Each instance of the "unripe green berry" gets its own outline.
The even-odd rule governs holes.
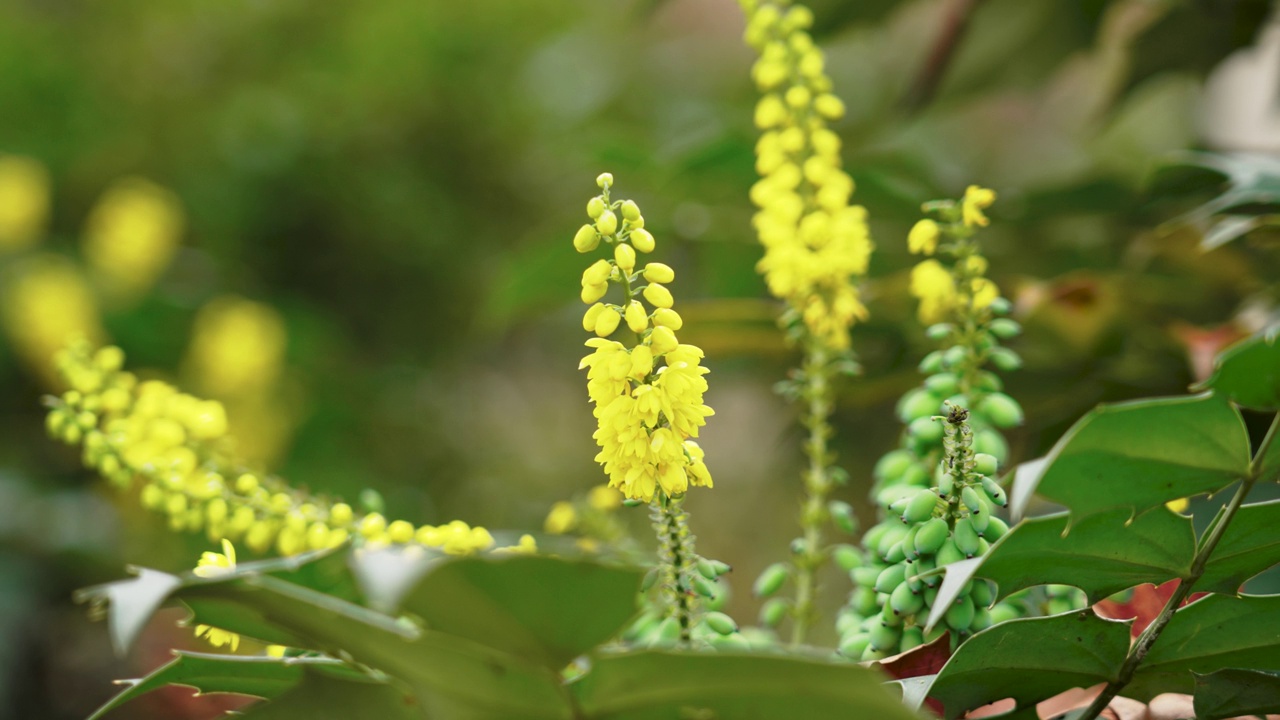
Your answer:
[[[901,631],[895,627],[890,627],[877,623],[873,623],[869,630],[870,648],[884,652],[889,652],[895,649],[901,636]]]
[[[832,548],[832,554],[837,564],[843,571],[848,572],[856,568],[861,567],[863,563],[863,559],[861,551],[857,548],[851,545],[845,544],[837,545]]]
[[[1000,338],[1007,339],[1017,336],[1021,331],[1021,327],[1019,323],[1011,319],[1005,318],[997,318],[990,321],[988,326],[991,332]]]
[[[914,626],[904,628],[899,648],[901,652],[906,652],[924,644],[924,638],[922,629]]]
[[[913,437],[922,442],[931,444],[940,441],[943,436],[943,428],[941,424],[935,421],[930,417],[920,417],[908,424],[908,431]]]
[[[936,554],[936,567],[943,567],[959,561],[965,559],[965,555],[960,551],[953,540],[949,538],[943,544]]]
[[[905,450],[896,450],[884,455],[877,463],[873,471],[874,477],[880,480],[889,481],[898,479],[906,470],[910,466],[917,462],[914,455]]]
[[[680,639],[681,633],[681,626],[679,621],[674,617],[667,617],[659,623],[654,632],[653,643],[660,645],[671,645],[676,643]]]
[[[925,387],[936,396],[941,397],[946,397],[954,394],[958,386],[958,379],[953,373],[940,373],[929,376],[925,381]]]
[[[836,527],[845,533],[852,534],[857,531],[857,521],[852,506],[846,502],[840,501],[832,501],[828,503],[828,511]]]
[[[893,612],[902,616],[912,615],[924,608],[924,598],[918,593],[912,591],[905,581],[892,590],[889,602]]]
[[[993,542],[1004,536],[1009,530],[1008,526],[1002,519],[993,516],[988,518],[988,524],[983,533],[983,538]]]
[[[914,542],[917,552],[922,556],[929,556],[937,554],[947,540],[949,530],[946,520],[936,517],[925,522],[917,531]]]
[[[905,564],[900,563],[891,565],[880,572],[875,583],[874,588],[878,593],[890,593],[905,580],[906,574],[906,568]]]
[[[998,469],[998,460],[993,456],[986,453],[977,453],[974,457],[975,463],[974,470],[979,474],[987,476],[994,476]]]
[[[864,651],[869,647],[871,640],[870,635],[864,632],[857,632],[847,636],[841,641],[837,651],[840,655],[857,661],[861,661]]]
[[[727,635],[737,632],[738,628],[736,622],[729,616],[720,612],[708,612],[703,617],[703,622],[714,631],[722,635]]]
[[[993,347],[988,352],[988,357],[995,366],[1001,370],[1007,372],[1016,370],[1022,367],[1023,362],[1021,357],[1014,351],[1008,348],[1002,347]]]
[[[938,413],[941,406],[941,396],[922,388],[917,388],[908,392],[900,401],[897,408],[897,413],[900,420],[906,424],[922,418],[926,419]]]
[[[855,588],[850,597],[850,602],[851,606],[855,611],[864,616],[869,616],[877,610],[879,606],[877,596],[873,588],[868,586]]]
[[[761,622],[765,627],[776,627],[786,615],[789,610],[789,606],[786,600],[779,598],[774,598],[765,602],[761,608],[760,616]]]
[[[928,327],[925,332],[927,337],[933,340],[938,341],[944,340],[951,334],[954,329],[954,325],[947,323],[938,323]]]
[[[980,407],[981,413],[994,425],[998,427],[1012,427],[1023,423],[1023,412],[1021,407],[1014,399],[1003,393],[992,393],[982,400]]]
[[[969,630],[974,618],[975,608],[972,599],[968,597],[957,598],[953,605],[948,609],[945,615],[945,620],[948,626],[957,631],[962,632]]]
[[[982,483],[983,489],[991,499],[993,503],[1001,507],[1007,506],[1008,502],[1007,496],[1003,488],[994,480],[988,477],[982,477]]]
[[[782,563],[776,563],[766,568],[757,579],[753,588],[754,594],[758,597],[767,597],[776,593],[786,581],[789,575],[789,567]]]
[[[901,517],[904,523],[913,524],[922,523],[931,517],[939,499],[937,494],[932,489],[925,489],[917,492],[909,501]]]
[[[962,518],[955,521],[952,536],[956,546],[965,557],[971,558],[978,554],[980,538],[974,528],[970,518]]]
[[[920,363],[918,367],[919,371],[926,374],[931,374],[939,372],[943,369],[943,351],[933,351],[925,356]]]

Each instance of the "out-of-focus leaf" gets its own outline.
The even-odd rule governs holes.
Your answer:
[[[1195,690],[1194,697],[1195,717],[1199,720],[1213,720],[1271,713],[1280,713],[1280,675],[1250,670],[1229,669],[1208,674],[1195,676]]]
[[[314,657],[289,659],[263,656],[249,656],[185,652],[179,652],[174,660],[162,666],[143,678],[129,681],[121,681],[129,686],[92,714],[88,720],[96,720],[109,712],[142,695],[169,685],[181,685],[195,689],[197,694],[230,693],[262,698],[272,698],[290,689],[302,679],[304,666],[320,664],[341,666],[340,660]]]
[[[1163,692],[1193,693],[1195,683],[1192,673],[1206,674],[1232,668],[1247,668],[1253,670],[1280,671],[1280,596],[1245,596],[1209,595],[1177,611],[1139,668],[1132,683],[1124,691],[1125,696],[1145,701]]]
[[[1214,393],[1228,398],[1242,406],[1257,410],[1280,410],[1280,338],[1273,334],[1259,333],[1236,344],[1223,351],[1217,358],[1213,375],[1194,389],[1212,389]]]
[[[861,717],[894,720],[918,719],[884,683],[882,674],[851,664],[779,656],[665,651],[647,651],[621,654],[603,654],[593,659],[591,672],[570,687],[586,717],[614,720],[656,720],[672,718],[804,718],[808,720],[842,719]]]
[[[1115,679],[1128,650],[1130,637],[1127,623],[1102,619],[1088,609],[1049,617],[1020,619],[997,624],[977,634],[962,644],[935,681],[928,695],[944,703],[947,718],[956,718],[966,711],[1001,699],[1012,698],[1022,707],[1038,702],[1070,688],[1085,687]]]
[[[181,577],[145,568],[137,568],[135,579],[119,581],[84,589],[76,593],[76,601],[81,602],[90,602],[97,608],[106,605],[108,625],[113,647],[118,655],[126,654],[151,616],[182,583]]]
[[[1067,506],[1076,520],[1120,507],[1139,514],[1175,499],[1219,491],[1248,473],[1250,452],[1248,436],[1240,414],[1220,397],[1204,394],[1197,396],[1153,399],[1099,406],[1076,423],[1053,448],[1037,481],[1028,480],[1042,496]]]
[[[296,687],[270,701],[254,705],[244,713],[244,717],[254,720],[299,720],[317,718],[342,718],[346,720],[422,720],[431,716],[415,697],[389,683],[346,675],[335,675],[318,668],[308,668]]]
[[[422,618],[434,630],[462,637],[558,670],[575,657],[616,635],[635,613],[635,601],[644,573],[641,569],[605,566],[598,563],[533,556],[515,556],[501,559],[464,559],[440,564],[431,570],[405,600],[404,609]]]

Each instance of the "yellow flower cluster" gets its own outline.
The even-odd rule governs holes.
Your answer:
[[[712,479],[703,460],[703,451],[694,440],[712,409],[703,404],[707,369],[699,365],[704,353],[695,346],[679,343],[676,334],[683,325],[666,284],[674,280],[674,270],[657,261],[637,266],[637,252],[648,253],[654,249],[654,238],[644,227],[644,218],[634,201],[610,201],[611,174],[605,173],[597,181],[603,192],[590,200],[586,209],[593,222],[582,226],[573,239],[578,252],[592,252],[603,242],[612,248],[612,258],[598,260],[583,273],[581,299],[590,305],[583,319],[583,328],[596,334],[585,343],[594,350],[581,361],[580,368],[588,368],[588,391],[599,426],[594,436],[601,450],[596,458],[610,478],[609,485],[620,489],[627,498],[651,502],[659,488],[668,497],[682,496],[690,486],[712,486]],[[621,304],[601,302],[611,283],[622,287]],[[625,323],[635,340],[626,344],[609,339]]]
[[[225,410],[220,402],[194,397],[158,380],[142,381],[123,369],[124,353],[117,347],[95,349],[87,342],[78,342],[59,352],[55,362],[70,390],[53,400],[47,424],[50,434],[70,444],[82,444],[85,463],[125,490],[142,481],[140,500],[145,507],[166,514],[173,530],[205,531],[210,539],[243,541],[254,552],[289,555],[341,545],[354,537],[366,546],[417,543],[451,554],[468,554],[492,548],[494,540],[488,531],[457,520],[443,525],[417,527],[405,520],[387,521],[380,513],[359,514],[348,504],[314,496],[292,488],[279,479],[250,473],[233,457]]]
[[[802,317],[807,330],[830,349],[848,349],[850,325],[867,317],[855,280],[866,272],[872,247],[864,208],[848,204],[854,189],[853,179],[841,169],[840,139],[826,124],[843,116],[844,103],[831,92],[831,79],[825,74],[823,54],[806,30],[813,22],[812,12],[803,6],[765,0],[740,0],[748,19],[745,40],[761,54],[751,73],[762,96],[755,109],[755,123],[762,132],[756,148],[759,181],[751,188],[750,197],[759,210],[753,222],[765,251],[758,265],[772,294],[787,301]]]
[[[49,212],[49,176],[43,165],[33,159],[21,156],[3,155],[0,159],[0,251],[9,251],[25,249],[37,243],[43,235]]]
[[[181,203],[171,191],[142,178],[130,177],[118,180],[110,186],[99,200],[88,218],[84,243],[85,258],[107,297],[118,303],[131,304],[150,288],[169,265],[176,252],[185,227],[185,217]]]
[[[959,202],[943,201],[928,204],[925,209],[937,211],[943,224],[928,218],[918,221],[908,234],[908,248],[912,253],[932,256],[939,252],[940,245],[951,261],[950,267],[931,257],[922,261],[911,271],[910,290],[920,301],[918,313],[922,322],[930,324],[948,320],[956,308],[961,306],[974,310],[986,308],[1000,296],[999,288],[985,276],[987,261],[969,241],[977,227],[986,227],[990,222],[982,211],[995,202],[995,192],[972,184]]]

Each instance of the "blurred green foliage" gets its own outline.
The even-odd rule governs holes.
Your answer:
[[[142,366],[178,373],[199,307],[228,292],[266,303],[283,313],[288,339],[280,399],[296,428],[280,472],[297,484],[353,497],[365,486],[379,489],[394,513],[430,523],[458,516],[490,526],[537,528],[549,503],[599,482],[578,360],[577,256],[569,242],[596,172],[610,169],[639,201],[678,281],[689,341],[704,347],[713,375],[709,403],[722,413],[704,442],[720,483],[713,497],[692,497],[705,550],[751,578],[793,531],[792,513],[762,510],[794,507],[797,435],[784,403],[766,391],[792,361],[753,266],[758,257],[746,194],[754,177],[750,52],[741,44],[741,14],[731,0],[641,0],[633,3],[419,2],[400,0],[315,4],[298,0],[123,2],[5,0],[0,14],[0,152],[35,157],[51,170],[54,201],[46,247],[75,257],[90,208],[114,179],[138,174],[174,191],[188,214],[183,247],[152,293],[134,308],[106,313],[107,330]],[[870,465],[898,436],[890,405],[918,380],[914,367],[926,345],[906,296],[906,233],[922,202],[979,182],[1000,193],[987,239],[993,276],[1016,302],[1027,366],[1008,382],[1029,420],[1013,440],[1016,459],[1034,458],[1098,401],[1180,392],[1208,371],[1188,362],[1277,272],[1276,255],[1252,240],[1202,253],[1200,228],[1163,224],[1194,203],[1146,193],[1147,178],[1170,152],[1201,146],[1196,119],[1206,73],[1254,39],[1270,4],[1259,0],[1028,2],[1024,0],[822,2],[813,4],[832,77],[850,112],[838,128],[877,242],[867,300],[874,319],[854,332],[865,376],[847,385],[836,419],[840,457],[854,479],[841,499],[863,504]],[[41,376],[0,345],[0,496],[0,574],[7,617],[79,618],[78,611],[34,612],[90,581],[114,577],[122,560],[170,568],[189,566],[202,542],[175,539],[131,503],[111,504],[73,456],[41,437]],[[31,717],[80,717],[109,691],[94,628],[64,631],[81,640],[52,645],[33,627],[2,624],[0,648],[37,657],[37,671],[0,657],[0,703]],[[932,84],[928,60],[957,9],[969,14]],[[32,675],[85,676],[85,697],[53,697]],[[833,608],[846,588],[825,589]]]

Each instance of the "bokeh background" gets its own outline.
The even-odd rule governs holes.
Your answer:
[[[750,228],[754,100],[740,12],[733,0],[527,1],[0,0],[0,717],[81,718],[112,693],[111,678],[137,676],[192,640],[168,618],[131,658],[112,657],[104,629],[70,601],[73,589],[120,577],[126,563],[176,570],[193,565],[206,540],[178,535],[82,469],[76,453],[44,437],[41,396],[57,388],[46,359],[71,331],[123,346],[133,367],[226,402],[244,455],[300,485],[353,498],[373,487],[394,516],[434,523],[457,517],[495,529],[540,530],[550,505],[600,483],[584,384],[577,280],[585,261],[570,246],[599,171],[613,171],[619,195],[636,199],[678,280],[673,287],[687,327],[681,338],[706,349],[714,417],[703,438],[717,487],[689,498],[701,551],[735,566],[732,613],[749,622],[757,607],[746,591],[757,572],[785,552],[798,512],[799,431],[791,408],[770,389],[796,360],[773,323],[779,309],[752,268],[760,253]],[[925,199],[956,195],[974,181],[1000,193],[985,238],[994,274],[1027,330],[1016,346],[1027,366],[1007,377],[1029,420],[1010,437],[1018,461],[1040,456],[1075,419],[1098,402],[1186,391],[1222,345],[1255,328],[1261,297],[1274,290],[1277,256],[1251,237],[1203,253],[1201,226],[1175,221],[1196,199],[1162,191],[1159,170],[1187,149],[1270,153],[1280,149],[1280,31],[1265,0],[816,0],[817,36],[849,115],[837,126],[878,246],[866,291],[873,319],[854,332],[864,375],[843,387],[836,419],[840,457],[854,479],[838,493],[868,519],[869,465],[897,442],[893,401],[920,380],[914,366],[929,348],[907,296],[905,235]],[[208,717],[226,705],[165,692],[129,707],[130,717]],[[822,600],[838,607],[848,584],[832,574]],[[622,515],[645,538],[641,510]]]

